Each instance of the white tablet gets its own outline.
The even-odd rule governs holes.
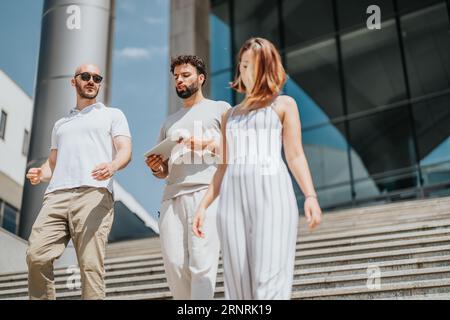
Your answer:
[[[158,144],[144,154],[145,159],[149,156],[153,154],[160,155],[163,157],[163,161],[169,158],[171,154],[173,148],[178,144],[177,141],[173,141],[169,138],[166,138]]]

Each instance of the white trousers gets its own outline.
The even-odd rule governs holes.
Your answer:
[[[181,299],[185,300],[192,299],[201,300],[212,299],[214,295],[219,257],[220,245],[216,223],[217,199],[211,204],[206,213],[203,228],[206,238],[199,238],[195,236],[192,230],[193,217],[198,206],[208,190],[204,189],[199,191],[179,196],[162,202],[160,210],[159,227],[164,265],[168,284],[174,299]]]

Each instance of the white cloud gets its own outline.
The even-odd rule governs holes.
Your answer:
[[[164,21],[164,19],[159,17],[154,17],[149,16],[145,17],[145,22],[151,25],[158,25],[163,23]]]
[[[115,51],[115,55],[119,58],[138,60],[141,59],[150,59],[155,56],[161,56],[167,54],[167,47],[151,47],[147,48],[137,47],[126,47]]]
[[[146,59],[150,57],[150,54],[148,50],[144,48],[128,47],[124,48],[116,51],[116,55],[121,58],[138,59]]]

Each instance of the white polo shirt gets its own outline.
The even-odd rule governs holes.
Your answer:
[[[107,188],[112,194],[113,188],[113,183],[112,179],[102,181],[98,181],[92,178],[91,173],[96,166],[102,163],[108,163],[113,160],[116,152],[113,142],[113,138],[120,135],[131,137],[128,124],[125,116],[122,111],[116,108],[107,107],[99,102],[85,108],[81,111],[74,109],[71,110],[69,115],[57,121],[53,127],[51,139],[51,149],[58,149],[56,165],[51,179],[45,194],[58,190],[74,188],[83,186],[102,187]]]

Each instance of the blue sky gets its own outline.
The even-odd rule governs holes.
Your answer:
[[[133,162],[116,176],[117,181],[126,189],[146,208],[149,213],[156,216],[163,188],[164,182],[153,177],[143,161],[143,155],[154,143],[158,134],[160,125],[167,115],[167,107],[169,84],[169,56],[168,51],[170,0],[117,0],[116,5],[116,22],[115,26],[111,105],[120,108],[127,117],[133,138]],[[37,68],[43,0],[25,0],[5,1],[0,2],[0,69],[4,70],[29,96],[34,97],[35,76]]]

